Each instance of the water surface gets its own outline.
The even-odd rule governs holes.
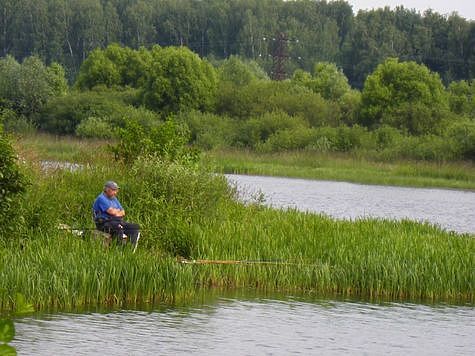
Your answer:
[[[119,311],[107,313],[67,314],[44,315],[39,318],[23,318],[16,321],[17,334],[13,344],[21,355],[223,355],[381,355],[387,354],[406,355],[475,355],[475,310],[470,307],[431,306],[412,304],[374,304],[362,302],[317,300],[310,301],[288,298],[283,300],[222,298],[213,303],[186,308],[170,308],[152,311]]]
[[[475,233],[475,192],[458,190],[367,185],[342,182],[312,180],[272,177],[236,175],[226,175],[228,181],[236,184],[241,195],[244,200],[251,200],[261,192],[265,199],[265,203],[272,206],[282,208],[289,208],[326,214],[339,219],[353,219],[371,217],[400,220],[405,218],[422,222],[429,222],[448,230],[466,233]]]

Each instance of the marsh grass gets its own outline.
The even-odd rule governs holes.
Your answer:
[[[226,173],[264,175],[342,181],[371,184],[423,187],[440,187],[475,190],[475,166],[468,162],[452,162],[438,163],[407,161],[374,161],[356,154],[319,153],[304,151],[299,151],[280,153],[258,153],[241,150],[214,150],[206,153],[207,162],[211,162],[217,172]]]
[[[140,159],[131,167],[114,164],[103,164],[100,157],[94,163],[74,172],[59,170],[47,172],[32,170],[32,184],[20,208],[23,219],[10,236],[0,236],[0,309],[13,308],[14,295],[21,292],[37,309],[59,309],[101,305],[111,306],[185,302],[210,289],[248,289],[266,292],[311,293],[354,297],[474,303],[475,240],[472,236],[445,232],[434,226],[407,221],[391,221],[372,219],[340,221],[324,216],[290,210],[286,211],[269,209],[256,203],[244,205],[235,200],[235,192],[228,187],[224,178],[200,167],[185,167],[151,158]],[[107,179],[117,180],[122,188],[119,196],[127,212],[127,219],[141,224],[143,232],[139,248],[136,253],[115,246],[105,248],[87,234],[83,240],[56,228],[59,222],[75,227],[93,228],[90,206]],[[255,263],[232,265],[187,265],[176,262],[177,255],[193,259],[264,261],[274,262],[269,264]]]

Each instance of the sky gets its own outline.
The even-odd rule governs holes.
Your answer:
[[[443,14],[450,14],[455,11],[462,17],[468,20],[475,20],[475,0],[345,0],[353,7],[353,11],[355,14],[361,9],[368,9],[388,6],[392,9],[399,5],[403,5],[405,8],[414,9],[421,12],[421,13],[430,8],[436,12]]]

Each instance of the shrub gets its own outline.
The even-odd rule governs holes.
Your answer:
[[[199,232],[195,225],[209,220],[214,221],[220,211],[222,204],[233,196],[233,191],[229,187],[225,178],[211,173],[202,169],[191,169],[180,164],[168,162],[156,157],[147,156],[136,159],[129,175],[130,179],[127,185],[127,193],[130,197],[129,208],[134,211],[135,216],[146,226],[150,226],[154,231],[144,242],[149,246],[158,247],[172,254],[188,257],[194,248]]]
[[[126,162],[132,162],[136,159],[142,156],[155,156],[167,161],[179,162],[183,164],[194,164],[199,160],[198,151],[192,149],[187,146],[190,136],[189,128],[183,124],[176,123],[173,119],[169,118],[168,120],[155,127],[147,128],[132,120],[126,119],[124,128],[120,128],[117,132],[119,140],[118,144],[112,147],[116,159]]]
[[[145,83],[142,89],[142,103],[150,109],[168,114],[191,109],[206,110],[214,107],[217,84],[217,77],[214,69],[210,64],[188,49],[184,47],[168,47],[166,48],[154,47],[151,52],[152,58],[147,74]]]
[[[4,124],[3,125],[5,132],[13,132],[19,134],[31,134],[36,132],[36,128],[33,123],[29,120],[23,115],[19,115],[14,111],[6,108],[0,111],[0,124]]]
[[[87,138],[100,138],[109,139],[115,136],[114,129],[112,128],[110,123],[101,118],[95,117],[89,117],[81,122],[76,128],[76,135],[80,137]]]
[[[220,114],[242,119],[258,116],[271,112],[278,111],[284,112],[292,116],[300,116],[304,118],[313,126],[320,126],[325,124],[336,125],[338,122],[340,114],[338,109],[335,105],[325,101],[320,95],[313,92],[309,89],[295,84],[289,81],[257,81],[241,87],[238,87],[227,82],[220,84],[217,97],[216,112]]]
[[[293,117],[284,112],[275,111],[277,112],[266,113],[261,116],[249,119],[240,127],[237,139],[237,144],[249,147],[254,147],[259,144],[264,142],[272,135],[278,131],[286,129],[290,129],[300,127],[307,127],[308,125],[306,121],[299,117]]]
[[[18,215],[18,201],[21,197],[21,194],[25,192],[28,182],[24,173],[22,173],[17,163],[17,159],[15,155],[14,151],[8,138],[5,134],[1,125],[0,126],[0,237],[5,236],[5,233],[14,228],[15,221]]]
[[[290,150],[295,150],[307,148],[313,145],[316,140],[316,129],[307,127],[295,127],[295,128],[280,130],[270,136],[265,142],[257,144],[256,150],[262,152],[276,152]]]
[[[34,118],[40,128],[46,131],[57,134],[74,134],[78,125],[84,120],[90,117],[95,117],[114,122],[117,126],[117,121],[113,118],[121,118],[129,109],[130,105],[135,104],[137,92],[131,89],[121,91],[107,90],[103,88],[97,88],[96,90],[81,92],[73,92],[66,96],[56,98],[50,101],[41,113]]]
[[[362,103],[360,119],[362,124],[368,127],[377,127],[384,124],[404,130],[412,134],[421,135],[435,132],[444,115],[448,110],[448,101],[444,87],[438,74],[430,72],[428,68],[415,62],[399,62],[393,57],[378,66],[374,72],[367,77],[362,93]]]
[[[450,140],[451,146],[457,153],[457,159],[467,159],[475,162],[475,122],[471,120],[461,120],[453,123],[448,127],[445,137]]]
[[[372,132],[373,138],[375,142],[378,149],[382,149],[394,147],[397,143],[401,140],[402,136],[401,132],[397,129],[389,126],[381,126]]]
[[[184,121],[189,127],[191,131],[191,142],[203,149],[210,149],[220,147],[229,147],[233,145],[236,139],[237,124],[236,121],[224,116],[219,116],[209,113],[204,113],[193,111],[183,115],[180,119]]]
[[[59,64],[55,63],[48,67],[37,57],[33,56],[25,58],[20,65],[12,56],[8,56],[0,60],[0,100],[6,106],[27,117],[40,111],[48,101],[55,97],[64,95],[68,89],[63,68]]]

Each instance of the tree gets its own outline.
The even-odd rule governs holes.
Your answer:
[[[319,62],[315,64],[313,76],[308,73],[301,70],[296,70],[292,80],[296,83],[304,86],[319,94],[325,99],[337,101],[351,89],[348,80],[344,74],[335,64],[326,62]]]
[[[449,96],[449,100],[450,110],[455,113],[461,115],[468,115],[475,119],[475,80],[472,79],[471,81],[465,81],[451,82],[448,88]]]
[[[265,73],[256,62],[246,63],[237,56],[231,56],[223,62],[218,71],[220,80],[223,81],[230,82],[236,85],[240,86],[249,84],[249,83],[258,79],[269,79]]]
[[[50,67],[46,67],[40,58],[34,56],[26,58],[21,65],[12,57],[8,56],[4,59],[0,60],[0,99],[3,103],[3,106],[11,108],[20,114],[29,115],[36,113],[46,104],[48,100],[55,96],[60,96],[65,94],[67,90],[67,84],[64,75],[64,70],[59,64],[53,63]]]
[[[366,78],[362,94],[361,123],[370,127],[377,127],[384,124],[405,130],[412,134],[423,134],[436,131],[441,120],[448,109],[448,102],[444,87],[438,74],[429,71],[428,67],[412,62],[400,62],[393,57],[378,66],[374,72]]]
[[[81,89],[90,89],[101,84],[109,87],[121,84],[121,78],[120,71],[116,63],[107,57],[104,51],[99,49],[96,49],[90,53],[86,60],[82,64],[76,82],[76,86]]]
[[[173,47],[161,48],[157,46],[152,49],[152,61],[147,76],[147,80],[142,93],[143,102],[151,109],[161,111],[167,113],[180,111],[183,109],[197,109],[202,110],[211,108],[214,103],[217,85],[217,81],[216,74],[213,67],[207,62],[202,60],[194,53],[184,47]]]

